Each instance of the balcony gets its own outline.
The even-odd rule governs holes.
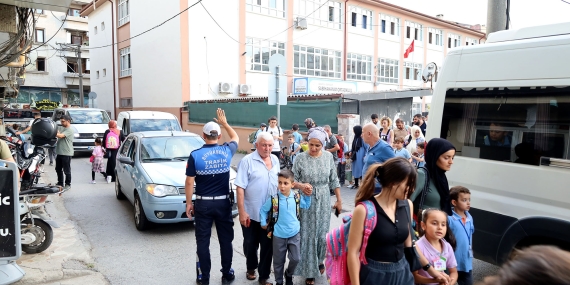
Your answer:
[[[68,15],[63,27],[64,29],[68,30],[77,31],[88,32],[88,19],[86,18],[75,16],[70,16]],[[60,16],[60,17],[62,21],[64,20],[66,16],[64,15],[62,16]]]
[[[79,78],[77,73],[68,72],[64,72],[63,75],[65,79],[66,84],[69,88],[74,87],[78,88],[79,82]],[[90,86],[90,74],[83,74],[83,86]]]

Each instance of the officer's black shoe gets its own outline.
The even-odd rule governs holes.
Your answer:
[[[199,285],[209,285],[209,279],[198,279],[197,277],[196,282],[196,284]]]
[[[227,274],[223,274],[222,279],[222,284],[229,284],[235,280],[235,276],[233,268],[231,268]]]

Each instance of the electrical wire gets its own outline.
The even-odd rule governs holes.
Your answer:
[[[564,0],[560,0],[565,3],[570,4],[570,2]]]
[[[173,16],[159,24],[153,27],[142,32],[127,39],[114,43],[97,47],[84,48],[87,50],[98,49],[113,46],[130,40],[140,36],[149,32],[163,25],[173,19],[177,17],[191,8],[192,8],[204,0],[200,0]]]
[[[65,23],[68,15],[66,12],[66,15],[62,23],[58,29],[53,35],[54,36],[50,37],[47,41],[45,41],[40,45],[39,46],[32,49],[27,52],[28,55],[31,51],[32,51],[36,50],[41,47],[43,46],[54,38],[61,29]]]
[[[239,41],[235,39],[224,30],[221,26],[209,12],[203,4],[203,3],[200,2],[200,4],[206,12],[219,28],[231,39],[237,43],[241,43]]]

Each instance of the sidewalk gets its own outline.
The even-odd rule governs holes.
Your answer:
[[[69,214],[62,203],[65,198],[65,193],[61,196],[51,195],[48,200],[54,202],[47,205],[47,211],[55,222],[56,221],[60,227],[54,229],[54,237],[53,242],[47,250],[38,254],[27,254],[23,252],[17,263],[25,272],[24,278],[15,284],[91,284],[95,285],[109,284],[103,275],[97,271],[97,267],[91,255],[89,243],[84,236],[77,231],[75,223],[70,218]],[[45,182],[56,182],[54,168],[46,165],[46,171],[41,179]]]

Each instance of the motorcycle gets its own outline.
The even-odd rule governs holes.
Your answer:
[[[33,185],[27,190],[20,191],[19,198],[19,211],[21,223],[21,241],[22,251],[31,254],[39,253],[44,251],[51,245],[54,236],[53,229],[60,227],[57,223],[51,219],[44,206],[52,201],[46,201],[49,195],[60,195],[64,192],[59,186],[45,185]]]

